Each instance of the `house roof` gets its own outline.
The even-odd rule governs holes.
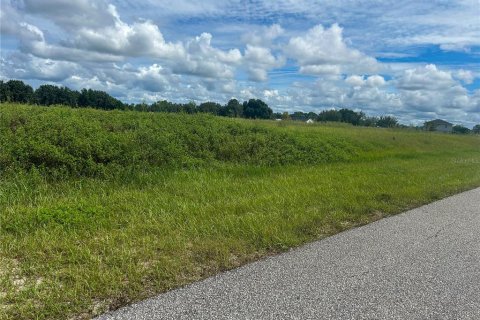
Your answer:
[[[435,120],[425,122],[425,125],[453,125],[453,124],[443,120],[439,119],[435,119]]]

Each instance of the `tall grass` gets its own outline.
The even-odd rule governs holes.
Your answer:
[[[478,138],[410,131],[225,119],[202,115],[155,114],[0,105],[0,304],[0,319],[50,319],[85,318],[239,265],[265,255],[281,251],[467,189],[480,186],[480,142]]]
[[[72,175],[89,176],[103,173],[107,168],[152,166],[161,167],[188,167],[219,162],[241,163],[259,165],[278,165],[298,163],[315,163],[331,161],[346,160],[356,153],[356,147],[343,140],[314,137],[301,137],[285,131],[245,122],[205,115],[159,114],[115,111],[105,112],[94,110],[60,108],[28,107],[17,105],[1,106],[0,130],[1,138],[0,167],[28,169],[34,167],[49,171],[53,170]]]

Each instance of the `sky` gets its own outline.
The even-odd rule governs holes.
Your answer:
[[[263,99],[275,112],[314,111],[346,107],[372,115],[393,115],[403,123],[418,125],[424,121],[439,118],[470,127],[480,122],[480,0],[357,0],[250,0],[246,1],[234,0],[163,0],[2,0],[0,15],[0,80],[20,79],[35,87],[47,83],[64,86],[74,89],[89,88],[105,91],[125,102],[134,103],[167,100],[178,102],[194,102],[214,101],[224,104],[232,97],[242,101],[252,98]]]

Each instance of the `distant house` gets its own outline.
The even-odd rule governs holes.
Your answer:
[[[427,131],[431,131],[448,132],[452,132],[453,128],[453,124],[443,120],[439,119],[435,119],[435,120],[425,122],[424,125],[424,129]]]
[[[305,122],[308,124],[313,124],[314,122],[314,120],[310,119],[309,119]]]

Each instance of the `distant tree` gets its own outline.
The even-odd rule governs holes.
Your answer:
[[[0,102],[7,102],[11,100],[11,95],[9,90],[9,86],[2,80],[0,80]]]
[[[379,121],[378,117],[367,117],[367,116],[361,121],[361,125],[368,127],[376,127],[377,125],[378,119]]]
[[[318,117],[318,121],[322,121],[327,122],[327,121],[334,122],[340,122],[342,119],[342,115],[336,110],[333,109],[329,110],[325,110],[321,112],[320,113]]]
[[[191,101],[185,104],[177,106],[183,111],[183,112],[191,114],[198,112],[196,104],[194,101]]]
[[[474,126],[472,130],[472,132],[476,134],[480,134],[480,124],[478,124]]]
[[[82,90],[78,98],[78,107],[90,107],[102,109],[107,110],[120,109],[124,109],[124,105],[122,102],[106,93],[106,92],[89,89],[82,89]]]
[[[453,127],[453,131],[451,131],[455,134],[466,134],[470,133],[471,130],[461,125],[456,125],[454,126]]]
[[[306,115],[307,119],[317,120],[318,116],[317,114],[313,112],[310,112]]]
[[[220,111],[222,108],[223,107],[219,104],[215,102],[206,102],[201,104],[200,104],[198,108],[198,111],[202,113],[210,113],[215,115],[219,115]]]
[[[272,115],[272,119],[281,119],[282,117],[282,113],[278,112],[274,112]]]
[[[380,117],[379,117],[376,123],[377,126],[380,127],[386,128],[390,128],[398,126],[398,121],[395,117],[391,116],[382,116]]]
[[[283,112],[281,116],[281,119],[284,120],[291,120],[290,114],[287,112]]]
[[[307,120],[307,114],[303,112],[297,111],[290,115],[290,118],[295,121],[303,121]]]
[[[165,100],[161,100],[163,101],[158,101],[151,104],[150,109],[151,111],[156,112],[173,112],[171,111],[170,110],[170,106],[173,105],[172,103]]]
[[[227,104],[223,107],[221,109],[220,115],[230,117],[242,117],[243,115],[243,105],[239,103],[240,102],[236,99],[230,99]]]
[[[250,99],[248,102],[246,101],[243,103],[244,115],[246,118],[261,119],[270,119],[273,113],[272,109],[270,109],[266,103],[261,100],[257,99]]]
[[[33,88],[29,85],[26,84],[19,80],[10,80],[5,83],[5,87],[3,90],[7,96],[5,101],[15,102],[22,103],[29,103],[33,101]]]
[[[364,116],[365,115],[361,112],[358,113],[354,111],[349,109],[344,108],[338,111],[341,115],[341,122],[350,123],[354,125],[359,125],[361,121]]]
[[[61,104],[76,107],[78,102],[79,92],[70,90],[69,88],[63,87],[59,87],[51,85],[42,85],[36,89],[34,95],[34,99],[35,103],[42,105],[46,105]]]
[[[151,109],[149,105],[144,101],[140,102],[142,103],[135,104],[134,109],[136,111],[146,112],[151,111]]]

